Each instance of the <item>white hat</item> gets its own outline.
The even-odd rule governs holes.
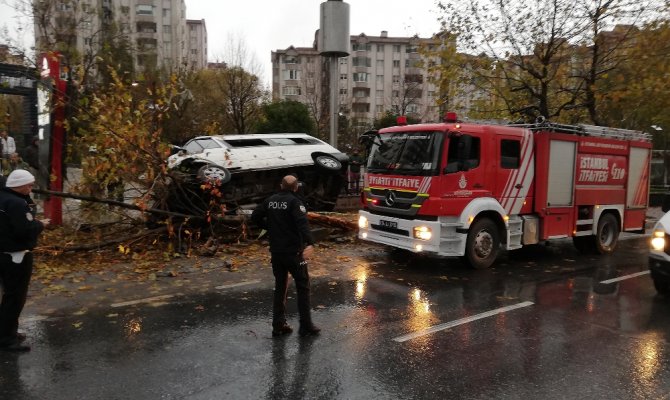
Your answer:
[[[5,186],[9,188],[14,188],[30,184],[35,182],[35,178],[29,171],[18,169],[11,172],[8,177]]]

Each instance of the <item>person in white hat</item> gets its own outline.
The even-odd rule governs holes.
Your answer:
[[[25,335],[18,332],[18,320],[25,304],[33,266],[33,257],[31,251],[36,245],[38,237],[43,230],[49,223],[48,219],[39,220],[35,218],[35,205],[30,195],[35,179],[31,173],[22,169],[18,169],[11,172],[5,183],[5,187],[0,190],[0,283],[3,295],[0,304],[0,351],[24,352],[30,350],[30,346],[24,343]]]

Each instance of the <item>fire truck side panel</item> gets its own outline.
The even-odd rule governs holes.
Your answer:
[[[536,147],[536,188],[535,209],[540,217],[540,240],[571,236],[574,229],[574,176],[577,144],[575,135],[540,133],[535,135]]]

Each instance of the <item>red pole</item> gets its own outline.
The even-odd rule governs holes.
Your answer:
[[[52,101],[53,108],[51,126],[50,151],[50,174],[47,185],[48,189],[54,191],[63,191],[63,178],[62,174],[63,168],[63,154],[65,134],[65,111],[64,106],[66,86],[66,81],[62,80],[60,76],[60,70],[59,53],[51,52],[44,56],[48,58],[49,75],[53,82]],[[44,213],[46,218],[50,218],[53,225],[62,225],[62,199],[57,196],[49,196],[44,203]]]

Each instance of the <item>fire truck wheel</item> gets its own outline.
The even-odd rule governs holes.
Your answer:
[[[490,267],[497,257],[500,243],[498,228],[494,222],[487,218],[483,218],[474,222],[469,229],[466,245],[465,254],[465,260],[468,265],[476,269],[484,269]]]
[[[597,233],[595,239],[596,251],[601,254],[604,254],[613,252],[617,244],[619,233],[619,226],[616,218],[612,213],[608,213],[601,216],[598,223]]]

